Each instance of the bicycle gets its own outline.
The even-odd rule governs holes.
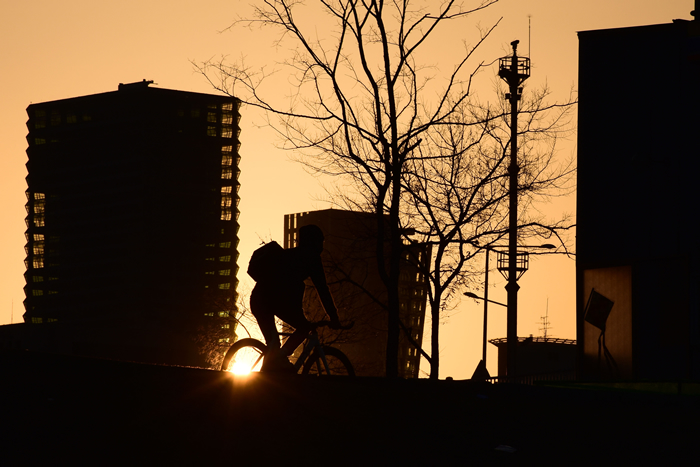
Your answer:
[[[338,349],[322,344],[318,337],[317,328],[330,325],[330,321],[320,321],[312,324],[312,328],[305,341],[303,349],[293,366],[295,373],[300,373],[306,375],[334,375],[355,376],[354,368],[346,355]],[[253,338],[244,338],[234,343],[225,354],[221,367],[221,371],[235,371],[235,362],[245,362],[246,365],[250,363],[250,372],[260,371],[268,347],[258,340]],[[345,329],[351,328],[352,324],[340,328]],[[280,335],[289,335],[284,332]]]

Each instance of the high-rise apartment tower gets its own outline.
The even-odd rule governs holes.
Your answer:
[[[26,271],[24,323],[32,330],[32,348],[68,353],[162,363],[204,365],[208,356],[234,336],[238,233],[239,102],[234,98],[148,87],[153,82],[147,81],[120,85],[117,91],[29,105],[28,109]]]

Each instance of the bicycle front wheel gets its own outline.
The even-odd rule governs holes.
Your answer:
[[[246,338],[238,341],[233,344],[226,353],[223,360],[221,368],[222,371],[229,371],[235,374],[247,374],[251,372],[255,372],[260,371],[265,353],[268,348],[261,342],[252,338]]]
[[[329,372],[327,371],[318,348],[314,350],[312,354],[304,364],[301,374],[318,375],[326,375],[355,376],[354,369],[347,356],[337,349],[323,345],[323,350],[328,366]]]

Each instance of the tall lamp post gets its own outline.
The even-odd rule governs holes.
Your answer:
[[[504,257],[503,253],[495,249],[500,246],[486,246],[486,257],[484,297],[480,297],[471,292],[464,292],[465,296],[479,300],[483,300],[484,304],[483,333],[482,352],[482,360],[484,368],[486,368],[487,342],[488,303],[493,303],[507,308],[508,305],[488,299],[488,278],[490,266],[489,259],[489,253],[492,249]],[[557,247],[552,244],[544,244],[540,245],[519,245],[523,248],[554,249]],[[501,258],[499,258],[498,269],[503,272],[508,270],[509,263]],[[526,269],[522,269],[527,266],[527,261],[520,261],[519,278]],[[524,252],[519,255],[527,255],[528,253]],[[515,340],[517,341],[517,334]]]
[[[517,158],[517,141],[518,127],[517,123],[518,103],[522,94],[521,84],[530,76],[530,60],[526,58],[517,56],[517,46],[520,41],[516,40],[510,43],[513,49],[513,55],[499,59],[499,76],[509,85],[509,92],[505,97],[510,101],[511,113],[510,161],[509,170],[509,209],[508,282],[506,286],[508,307],[507,314],[507,376],[512,377],[517,375],[517,294],[519,289],[517,271],[518,256],[517,251],[517,221],[518,217],[517,198],[518,175],[519,169]]]

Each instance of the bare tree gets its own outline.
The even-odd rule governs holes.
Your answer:
[[[305,4],[294,0],[266,0],[256,7],[252,18],[238,20],[232,26],[272,26],[279,34],[279,45],[291,42],[294,52],[289,60],[279,64],[290,79],[295,79],[296,94],[290,97],[287,106],[275,105],[260,94],[261,85],[268,76],[263,72],[254,72],[243,63],[207,62],[197,66],[215,88],[238,97],[245,103],[261,108],[280,118],[273,126],[282,134],[288,148],[304,151],[306,165],[321,173],[346,176],[354,179],[357,199],[363,200],[364,208],[376,214],[378,237],[376,252],[379,274],[387,289],[388,329],[386,363],[387,376],[398,375],[399,305],[399,272],[402,244],[401,209],[404,167],[428,130],[449,120],[469,95],[472,79],[480,64],[467,68],[468,61],[493,28],[482,33],[474,46],[467,49],[440,84],[431,83],[434,70],[419,65],[417,55],[442,26],[463,20],[498,1],[483,0],[470,7],[459,1],[424,2],[423,6],[415,7],[408,2],[330,0],[319,3],[330,21],[306,29],[302,27]],[[315,29],[330,24],[332,29],[321,38],[314,35]]]
[[[424,271],[430,284],[428,300],[432,322],[430,356],[421,351],[431,365],[430,377],[437,379],[439,368],[439,324],[468,281],[482,272],[469,260],[508,234],[508,217],[509,175],[507,165],[510,132],[504,103],[502,99],[497,106],[482,106],[472,101],[462,103],[448,121],[426,132],[427,141],[416,148],[413,155],[408,159],[404,176],[404,222],[408,222],[415,233],[412,240],[432,246],[431,262]],[[524,144],[520,153],[518,197],[531,205],[519,211],[518,231],[519,241],[531,238],[548,239],[555,235],[566,252],[566,240],[561,234],[573,226],[566,217],[554,221],[545,219],[532,209],[532,204],[540,197],[546,198],[569,192],[573,173],[571,160],[554,161],[556,140],[570,133],[572,128],[570,115],[575,101],[571,97],[564,103],[547,103],[549,92],[546,88],[526,94],[519,111],[525,122],[519,130],[519,138]]]
[[[185,327],[194,329],[194,341],[197,351],[206,367],[212,369],[219,369],[224,355],[235,339],[237,333],[242,327],[245,332],[245,324],[240,322],[247,308],[247,294],[239,294],[231,290],[209,290],[204,297],[207,312],[204,317],[199,316]]]
[[[231,27],[246,26],[272,27],[278,35],[277,47],[291,45],[291,54],[275,71],[293,82],[294,93],[281,104],[272,103],[261,90],[276,74],[249,68],[244,62],[210,61],[195,66],[216,89],[241,99],[244,103],[266,110],[285,147],[303,154],[302,163],[317,173],[346,177],[352,183],[353,193],[340,193],[344,202],[376,215],[376,265],[387,292],[387,331],[386,376],[397,376],[400,323],[399,283],[405,228],[414,227],[423,240],[433,244],[430,303],[435,313],[449,304],[455,288],[467,278],[465,264],[474,254],[506,233],[503,199],[507,195],[503,162],[509,141],[503,123],[504,109],[481,107],[469,101],[473,77],[484,64],[472,62],[474,54],[496,25],[483,31],[446,74],[439,77],[433,68],[421,64],[420,52],[435,45],[430,43],[438,30],[460,23],[498,0],[481,0],[468,7],[466,2],[451,0],[440,3],[425,1],[420,7],[408,2],[329,0],[313,4],[327,15],[328,21],[308,25],[308,6],[297,0],[265,0],[255,7],[252,17],[237,20]],[[547,156],[522,164],[522,196],[526,199],[556,185],[557,176],[547,176]],[[533,124],[546,108],[543,100],[533,99],[534,108],[522,107],[521,112],[533,115],[522,131],[546,136],[547,127]],[[535,221],[524,221],[520,224],[522,235],[554,231]],[[431,361],[436,378],[439,354],[433,349]]]

